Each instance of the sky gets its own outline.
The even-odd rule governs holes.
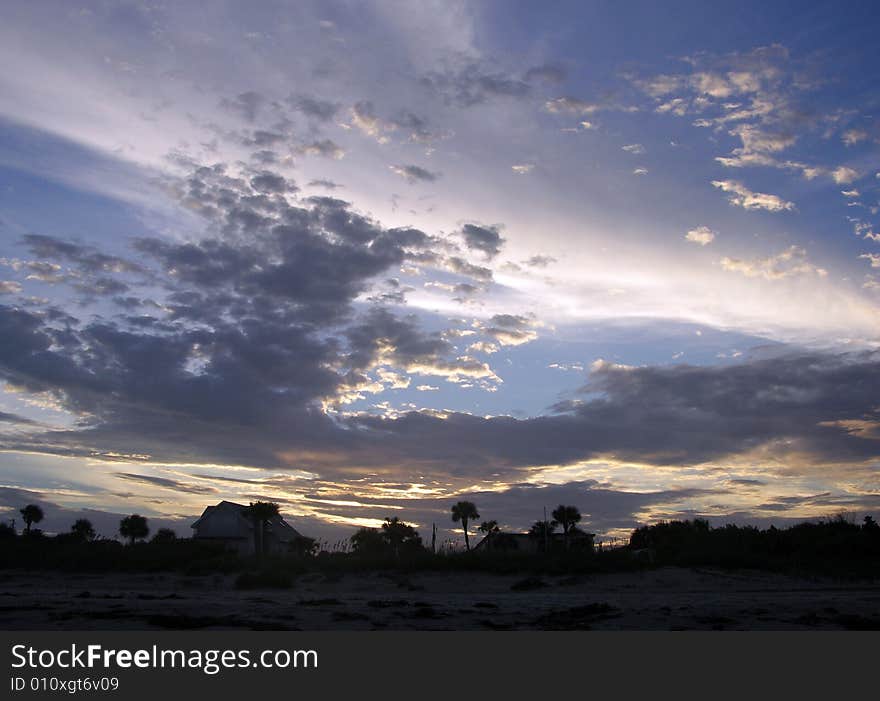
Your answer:
[[[623,538],[638,524],[700,516],[714,523],[784,524],[839,514],[880,514],[880,86],[880,13],[874,3],[530,2],[1,2],[4,20],[0,26],[0,517],[12,519],[26,502],[44,506],[46,531],[61,532],[83,515],[112,537],[121,514],[137,512],[184,535],[206,505],[272,499],[298,530],[332,543],[392,515],[457,542],[450,504],[466,498],[505,529],[524,530],[558,504],[575,504],[598,539]]]

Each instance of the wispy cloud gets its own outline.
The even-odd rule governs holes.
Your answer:
[[[728,201],[733,205],[749,210],[764,210],[772,212],[787,211],[796,209],[794,203],[784,200],[777,195],[754,192],[738,181],[729,180],[717,181],[712,181],[712,185],[728,194]]]
[[[749,259],[741,259],[728,257],[722,258],[721,263],[722,268],[727,271],[740,273],[748,277],[758,277],[770,280],[778,280],[794,276],[804,275],[827,276],[826,270],[811,263],[807,258],[806,250],[797,246],[792,246],[778,254],[772,256]]]

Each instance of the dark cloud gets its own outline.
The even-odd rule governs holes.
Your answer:
[[[396,128],[408,133],[410,141],[428,144],[441,139],[446,138],[450,135],[449,132],[435,130],[431,128],[428,119],[409,111],[404,111],[394,117],[390,120],[391,124]]]
[[[17,424],[34,424],[35,422],[25,417],[21,416],[17,414],[0,411],[0,422],[12,423]]]
[[[866,461],[880,456],[880,442],[838,423],[856,419],[880,421],[876,408],[880,354],[867,353],[847,355],[800,354],[719,367],[676,366],[628,368],[605,363],[595,364],[581,400],[563,403],[558,414],[522,420],[505,417],[483,418],[465,414],[446,413],[442,419],[425,413],[410,413],[394,420],[363,416],[353,419],[359,426],[377,431],[396,453],[431,458],[452,471],[486,470],[569,463],[602,456],[665,465],[693,465],[772,445],[781,452],[800,452],[803,460]]]
[[[274,194],[291,194],[299,190],[289,179],[269,171],[262,171],[250,179],[250,184],[254,191],[261,193]]]
[[[395,116],[386,118],[379,115],[375,106],[371,101],[359,101],[351,109],[352,124],[364,133],[384,143],[390,139],[391,135],[403,135],[407,141],[422,143],[430,143],[447,137],[451,134],[445,131],[432,129],[427,118],[416,114],[408,110],[399,111]]]
[[[240,94],[233,98],[223,98],[220,103],[221,107],[237,114],[249,122],[255,121],[260,111],[265,105],[267,101],[263,95],[253,91],[248,91]]]
[[[529,81],[541,81],[549,83],[561,83],[567,78],[567,72],[565,68],[557,64],[542,64],[544,65],[535,66],[527,70],[524,75],[524,80]]]
[[[444,70],[431,72],[421,79],[422,85],[448,103],[466,107],[477,105],[499,98],[523,98],[531,95],[531,85],[525,80],[505,72],[493,70],[478,63],[470,63],[459,67],[448,67]]]
[[[452,349],[451,344],[438,333],[425,334],[420,328],[415,316],[397,317],[383,309],[373,309],[362,320],[347,331],[347,336],[351,349],[350,364],[356,369],[364,369],[375,363],[379,357],[380,353],[389,354],[389,360],[398,365],[405,366],[418,362],[429,364],[447,355]]]
[[[275,131],[262,130],[258,129],[241,137],[241,142],[248,146],[260,148],[269,148],[285,142],[288,138],[285,134]]]
[[[143,268],[134,262],[115,256],[104,253],[91,246],[64,240],[46,235],[28,234],[22,237],[22,241],[36,257],[65,261],[75,265],[79,270],[89,273],[105,273],[142,272]],[[45,272],[57,271],[57,265],[45,264]],[[32,264],[36,273],[38,264]]]
[[[88,271],[118,270],[131,281],[135,270],[163,300],[149,305],[153,313],[83,321],[49,307],[38,312],[0,306],[0,378],[32,392],[50,392],[63,406],[83,419],[75,429],[44,435],[35,432],[26,439],[31,448],[64,454],[119,453],[121,447],[190,461],[235,459],[246,464],[279,465],[279,451],[304,449],[307,443],[317,455],[324,445],[343,445],[353,441],[321,409],[322,402],[356,387],[378,357],[378,335],[394,344],[391,363],[417,363],[451,374],[475,371],[451,356],[452,348],[435,334],[421,334],[414,319],[399,320],[380,309],[356,321],[353,300],[372,286],[374,278],[434,245],[437,240],[412,227],[386,229],[335,197],[313,197],[297,201],[295,184],[270,170],[239,178],[219,164],[195,169],[170,187],[186,205],[208,218],[215,233],[192,243],[145,237],[134,241],[139,264],[70,242],[40,236],[28,240],[38,254],[66,261],[78,276]],[[149,303],[141,295],[119,296],[129,288],[122,283],[111,290],[126,311]]]
[[[543,255],[535,255],[523,261],[523,265],[532,267],[544,268],[558,261],[557,259],[551,256]]]
[[[449,269],[458,274],[476,279],[483,282],[489,282],[494,278],[491,269],[484,267],[472,264],[458,256],[451,256],[446,260]]]
[[[393,172],[407,180],[411,184],[419,182],[435,182],[441,174],[429,171],[419,166],[413,165],[394,165],[390,167]]]
[[[461,233],[467,248],[474,250],[478,250],[485,254],[487,258],[494,258],[500,251],[504,241],[499,232],[497,227],[476,225],[474,224],[465,224],[462,229]]]
[[[257,151],[251,154],[251,160],[262,165],[272,165],[278,163],[279,157],[277,153],[268,149],[262,149],[264,150]]]
[[[153,486],[157,486],[175,491],[197,494],[212,494],[218,492],[215,488],[208,486],[188,483],[169,478],[133,473],[115,473],[118,478],[129,481],[136,482]]]
[[[339,111],[341,106],[337,103],[308,96],[292,96],[288,99],[288,103],[297,111],[312,119],[322,122],[330,121]]]
[[[180,202],[206,219],[209,233],[196,242],[143,237],[135,242],[138,263],[74,242],[34,235],[24,240],[50,273],[62,264],[81,281],[115,280],[132,288],[130,308],[142,304],[149,313],[105,317],[98,313],[78,317],[49,305],[37,310],[0,305],[0,379],[26,391],[47,393],[77,418],[72,428],[51,430],[4,421],[15,429],[0,435],[0,448],[117,459],[120,454],[138,453],[166,462],[234,464],[311,471],[325,479],[349,480],[378,472],[400,482],[424,473],[447,489],[486,480],[520,480],[525,469],[566,464],[598,457],[663,465],[692,465],[758,450],[797,453],[801,462],[864,462],[880,455],[876,433],[880,354],[797,353],[722,366],[625,367],[603,362],[594,363],[589,384],[544,415],[529,419],[422,410],[385,416],[325,411],[374,382],[377,369],[443,378],[452,382],[501,382],[489,365],[457,353],[441,331],[425,331],[418,319],[355,301],[382,280],[393,293],[392,270],[407,262],[435,265],[484,283],[492,279],[491,270],[467,262],[445,243],[415,228],[387,228],[335,197],[300,197],[293,182],[270,170],[238,174],[217,163],[167,183]],[[534,338],[535,318],[499,313],[478,328],[499,343],[517,344]],[[469,225],[461,232],[471,248],[494,256],[503,241],[495,228]]]
[[[345,187],[333,181],[325,179],[317,179],[311,180],[308,184],[308,186],[313,187],[320,187],[329,190],[333,190]]]

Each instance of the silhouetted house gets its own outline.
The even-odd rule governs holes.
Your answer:
[[[199,519],[192,524],[195,539],[220,543],[243,554],[255,554],[254,529],[258,526],[247,514],[248,507],[228,501],[221,501],[218,505],[207,507]],[[272,553],[288,552],[298,539],[304,538],[300,533],[286,522],[281,516],[277,515],[266,523],[264,537],[265,552]]]
[[[545,545],[544,539],[528,533],[505,532],[503,531],[485,536],[472,550],[480,552],[497,552],[527,554],[536,554],[544,551]],[[569,536],[569,542],[568,546],[570,551],[592,551],[594,534],[579,530],[574,530]],[[566,548],[563,533],[554,533],[548,539],[546,544],[551,551],[562,551]]]

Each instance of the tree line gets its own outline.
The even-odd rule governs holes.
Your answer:
[[[586,566],[608,568],[669,565],[819,571],[830,573],[880,575],[880,525],[869,515],[860,523],[842,516],[797,524],[784,528],[729,525],[713,528],[706,519],[665,521],[634,529],[626,547],[591,558],[580,557],[585,552],[592,552],[592,535],[578,529],[582,516],[574,505],[558,505],[549,517],[534,522],[526,535],[503,532],[496,520],[482,520],[477,506],[472,501],[459,501],[450,508],[449,519],[460,526],[467,552],[472,549],[471,535],[483,534],[486,549],[495,552],[495,558],[441,558],[475,563],[498,559],[520,547],[507,547],[506,539],[527,539],[532,547],[527,552],[554,555],[565,567]],[[377,528],[360,528],[344,542],[345,546],[335,551],[321,550],[314,539],[304,538],[283,555],[295,559],[319,555],[325,560],[352,553],[360,563],[421,563],[420,567],[441,564],[436,555],[436,527],[432,528],[430,544],[424,542],[416,527],[395,517],[386,518]],[[39,563],[41,550],[63,552],[54,546],[96,544],[85,551],[70,549],[65,562],[88,555],[98,566],[119,543],[99,538],[89,519],[77,519],[67,532],[45,539],[36,527],[44,518],[41,507],[31,503],[20,510],[25,526],[20,544],[4,553],[1,564]],[[208,567],[236,567],[242,556],[224,550],[223,546],[196,539],[178,539],[170,529],[160,528],[149,541],[157,549],[125,548],[134,555],[143,550],[132,562],[148,561],[176,563],[183,558],[204,556]],[[267,524],[280,513],[277,503],[255,502],[246,507],[245,515],[253,520],[254,554],[264,562]],[[120,519],[118,535],[131,546],[146,540],[151,532],[147,518],[136,513]],[[17,536],[14,527],[0,523],[0,539]],[[45,542],[46,548],[30,547]],[[177,544],[164,549],[157,546]],[[568,549],[577,551],[568,557]]]
[[[118,533],[122,538],[128,540],[131,545],[138,541],[145,540],[150,532],[147,518],[138,514],[132,514],[121,519],[119,524]],[[89,542],[95,540],[98,535],[90,519],[81,518],[76,520],[71,526],[69,531],[57,535],[62,541],[83,542]],[[41,536],[42,532],[33,528],[34,524],[39,524],[44,518],[44,513],[41,507],[35,504],[30,504],[19,510],[25,525],[23,535],[28,537]],[[150,542],[163,543],[176,540],[177,536],[173,530],[168,528],[160,528],[154,535]],[[0,523],[0,537],[16,535],[14,527],[4,523]]]
[[[389,517],[377,528],[362,527],[348,539],[353,552],[373,554],[389,550],[396,555],[426,547],[415,528],[396,517]],[[528,534],[540,541],[553,537],[560,526],[566,549],[572,536],[580,532],[576,527],[583,517],[575,506],[560,505],[551,513],[552,519],[535,521]],[[257,501],[245,508],[244,516],[253,520],[254,551],[258,554],[266,554],[266,530],[269,522],[280,514],[279,504],[271,502]],[[476,505],[470,501],[459,501],[450,508],[451,521],[461,525],[466,550],[471,551],[470,526],[481,518]],[[147,538],[150,532],[147,518],[138,514],[132,514],[121,519],[117,533],[132,545]],[[77,519],[67,533],[58,534],[62,539],[77,542],[90,542],[98,536],[89,519]],[[45,517],[40,505],[30,504],[20,510],[25,526],[23,534],[28,536],[38,534],[31,528]],[[497,520],[484,520],[476,528],[490,543],[494,539],[501,540],[502,533]],[[164,543],[175,539],[176,535],[171,529],[163,528],[157,531],[150,542]],[[310,538],[303,538],[307,542],[298,545],[305,554],[313,553],[317,542]],[[15,534],[14,529],[5,524],[0,524],[0,534]],[[432,532],[431,550],[436,551],[436,527]]]

